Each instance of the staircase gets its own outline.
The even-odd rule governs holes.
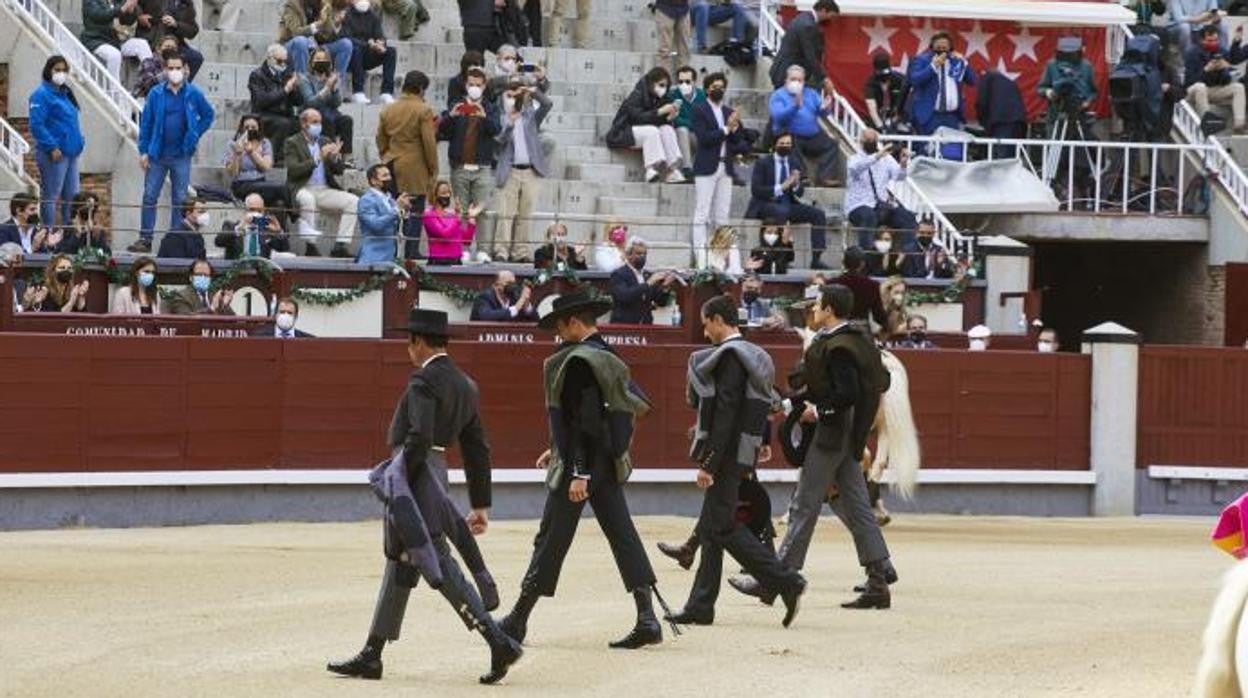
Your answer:
[[[25,158],[31,149],[30,145],[8,121],[0,117],[0,197],[9,198],[16,192],[37,191],[38,185],[26,171]]]

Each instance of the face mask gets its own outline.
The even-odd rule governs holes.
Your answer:
[[[793,95],[796,95],[802,92],[804,85],[803,81],[795,80],[791,80],[786,83],[786,88],[789,93]]]
[[[693,94],[694,90],[693,85],[686,83],[681,83],[678,88],[682,96],[687,99]]]
[[[1218,51],[1219,47],[1219,43],[1216,39],[1212,41],[1208,41],[1202,42],[1202,47],[1208,52],[1212,53]]]
[[[51,78],[51,82],[58,87],[66,85],[68,78],[68,73],[61,71],[52,72]]]
[[[326,74],[330,72],[331,66],[330,62],[317,62],[312,64],[312,68],[314,72],[322,74]]]
[[[786,158],[792,153],[792,148],[788,146],[777,146],[775,149],[775,154],[780,157]]]
[[[295,318],[294,314],[287,312],[283,312],[277,314],[276,321],[276,326],[281,330],[285,332],[292,330],[295,324]]]
[[[168,71],[167,72],[167,78],[170,84],[176,86],[181,84],[184,79],[184,71],[181,69],[173,69]]]
[[[971,339],[969,342],[969,350],[974,351],[982,351],[986,350],[987,346],[986,340],[982,339]]]
[[[665,97],[668,91],[666,86],[662,85],[654,85],[653,92],[656,97],[661,98]]]
[[[1037,346],[1037,350],[1042,353],[1052,353],[1055,349],[1053,343],[1049,341],[1042,341],[1044,340],[1038,342]]]
[[[874,242],[874,244],[876,250],[881,253],[887,253],[891,248],[891,241],[882,240],[878,240]]]
[[[863,151],[868,154],[873,154],[877,152],[878,148],[878,142],[874,140],[863,142],[862,147]]]
[[[207,292],[210,286],[211,280],[209,276],[200,274],[192,276],[192,287],[198,292],[203,293]]]
[[[502,287],[501,292],[505,297],[512,298],[518,294],[519,289],[519,285],[515,283],[510,283]]]
[[[553,241],[558,244],[563,244],[566,242],[567,236],[565,233],[558,233],[553,236]]]
[[[499,70],[504,74],[511,74],[516,69],[516,60],[512,58],[508,58],[499,62]]]
[[[307,125],[307,133],[310,138],[314,140],[320,138],[322,131],[322,125],[318,123],[314,124]]]
[[[626,229],[618,228],[613,230],[608,234],[608,238],[611,243],[618,245],[623,244],[627,235]]]
[[[210,214],[206,212],[200,214],[195,218],[196,222],[199,227],[204,228],[208,227],[210,223]]]
[[[647,254],[641,254],[636,256],[633,263],[633,267],[638,270],[644,269],[646,265],[647,258]]]
[[[722,88],[714,88],[707,93],[710,100],[717,103],[722,101],[726,91]]]
[[[155,276],[153,272],[147,271],[141,271],[138,276],[138,280],[141,287],[146,288],[151,287],[155,280]]]
[[[439,206],[443,208],[449,207],[451,203],[451,197],[447,196],[441,196],[436,199]]]
[[[775,245],[779,239],[779,235],[775,233],[765,233],[763,236],[764,242],[768,245]]]
[[[28,215],[26,221],[28,226],[38,226],[40,222],[40,216],[36,213]]]
[[[922,344],[926,339],[926,334],[924,330],[913,330],[909,332],[909,337],[911,341],[917,344]]]
[[[370,11],[370,4],[369,0],[359,0],[353,4],[356,11],[362,13]]]
[[[281,74],[285,69],[287,65],[280,63],[273,59],[269,59],[268,62],[269,67],[274,74]]]
[[[759,299],[759,293],[752,291],[745,291],[742,296],[743,302],[747,305],[751,304],[755,302]]]
[[[57,280],[61,283],[67,283],[71,281],[74,273],[72,269],[63,269],[61,270],[57,270],[55,275]]]
[[[505,110],[509,112],[518,111],[519,107],[517,100],[513,97],[509,96],[505,96],[503,102]]]
[[[483,88],[477,85],[472,85],[467,87],[467,95],[470,100],[475,102],[480,100],[483,94]]]

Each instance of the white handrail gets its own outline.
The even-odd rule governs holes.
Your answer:
[[[42,0],[3,0],[3,5],[20,22],[28,27],[49,45],[49,49],[64,55],[74,72],[78,84],[93,92],[114,115],[118,123],[131,138],[137,138],[142,107],[128,92],[122,84],[94,56]]]
[[[29,143],[4,119],[0,117],[0,158],[21,178],[29,181],[25,171],[25,156],[31,149]]]
[[[1175,107],[1173,123],[1174,128],[1187,143],[1203,146],[1200,162],[1212,176],[1211,178],[1219,182],[1235,201],[1241,213],[1248,216],[1248,178],[1233,157],[1217,139],[1206,136],[1200,129],[1200,118],[1186,100],[1180,100]]]

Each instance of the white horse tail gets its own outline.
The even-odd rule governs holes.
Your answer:
[[[1241,681],[1248,679],[1237,668],[1237,655],[1248,649],[1237,647],[1237,636],[1241,635],[1245,603],[1248,598],[1248,561],[1238,563],[1224,576],[1221,590],[1215,600],[1203,637],[1203,652],[1198,669],[1194,695],[1200,698],[1239,698]]]
[[[904,500],[912,500],[916,491],[921,460],[921,454],[910,402],[908,375],[904,366],[892,352],[882,350],[881,357],[885,368],[889,371],[891,380],[889,389],[883,393],[876,423],[878,438],[876,455],[871,470],[878,474],[886,467],[891,471],[893,488]]]

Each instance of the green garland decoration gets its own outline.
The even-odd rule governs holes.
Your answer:
[[[254,257],[245,257],[236,260],[232,266],[222,274],[214,276],[209,291],[213,292],[225,288],[232,288],[239,277],[248,271],[253,271],[258,278],[267,286],[272,286],[272,271],[270,267],[270,263],[267,259]]]
[[[80,270],[88,266],[100,266],[104,269],[111,284],[123,284],[126,280],[127,273],[120,268],[115,259],[101,248],[88,245],[79,249],[73,258],[73,264],[76,270]]]
[[[325,307],[334,307],[360,299],[369,294],[384,288],[392,275],[388,273],[378,273],[350,288],[334,289],[311,289],[300,287],[293,287],[291,291],[292,297],[302,304]]]
[[[473,305],[480,291],[444,282],[421,268],[418,277],[418,286],[420,290],[443,294],[460,306]]]
[[[530,285],[534,287],[539,287],[556,280],[563,280],[574,286],[581,284],[581,281],[574,268],[565,264],[559,264],[552,270],[549,266],[544,268],[540,269]]]
[[[948,286],[939,291],[912,291],[907,288],[906,299],[906,305],[911,306],[922,304],[957,303],[961,301],[963,296],[971,281],[976,275],[972,273],[964,273],[954,278]]]
[[[731,276],[713,268],[704,268],[696,271],[689,277],[688,282],[690,286],[713,285],[718,288],[735,284],[735,279]]]

